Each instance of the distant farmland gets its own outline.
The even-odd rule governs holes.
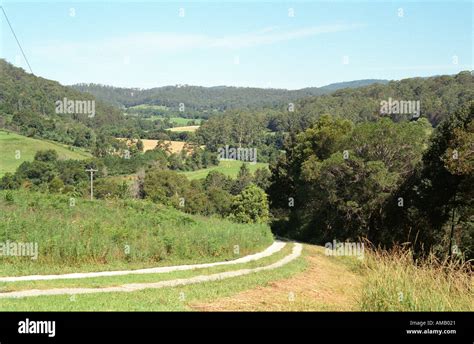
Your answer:
[[[221,160],[218,166],[197,170],[196,171],[180,172],[183,174],[190,180],[198,179],[202,179],[206,177],[211,171],[217,171],[222,173],[233,178],[236,178],[238,174],[240,168],[243,163],[242,161],[230,160]],[[254,164],[246,162],[246,164],[252,174],[259,168],[268,168],[268,163],[256,163]]]
[[[141,139],[143,143],[143,150],[144,152],[155,149],[158,143],[159,142],[163,142],[167,147],[169,152],[172,153],[180,153],[180,152],[187,147],[185,147],[187,143],[188,142],[180,141],[161,140]],[[133,140],[125,138],[117,138],[118,140],[127,141],[127,145],[136,144],[137,140]]]
[[[52,149],[56,151],[60,159],[71,159],[80,160],[90,158],[91,154],[83,149],[69,146],[55,142],[46,140],[32,138],[5,131],[0,131],[0,176],[2,176],[6,173],[9,172],[13,173],[20,164],[25,161],[32,161],[37,151],[42,150]]]
[[[170,131],[177,132],[193,132],[197,130],[200,126],[198,125],[194,125],[196,126],[189,126],[175,127],[167,129]]]

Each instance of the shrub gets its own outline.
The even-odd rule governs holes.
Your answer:
[[[15,202],[14,201],[14,199],[12,193],[9,191],[5,193],[5,197],[4,197],[6,202],[11,203]]]
[[[266,223],[269,218],[269,208],[267,196],[263,190],[253,184],[249,184],[239,195],[235,196],[231,206],[231,213],[230,218],[238,222],[247,223]]]

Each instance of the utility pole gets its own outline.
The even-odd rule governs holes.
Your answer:
[[[96,172],[99,170],[95,170],[91,168],[89,169],[87,169],[86,172],[90,172],[90,199],[93,200],[93,176],[94,172]]]

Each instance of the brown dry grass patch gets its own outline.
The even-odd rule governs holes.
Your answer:
[[[175,153],[179,154],[182,150],[186,149],[188,151],[192,151],[192,148],[187,142],[179,141],[162,140],[142,139],[143,145],[143,150],[144,152],[155,149],[158,143],[161,142],[163,146],[163,148],[171,154]],[[119,140],[126,141],[127,146],[131,146],[132,144],[136,144],[137,140],[133,140],[124,138],[118,138]]]
[[[170,128],[168,129],[169,131],[178,132],[195,132],[201,126],[197,125],[193,125],[195,126],[183,126]]]

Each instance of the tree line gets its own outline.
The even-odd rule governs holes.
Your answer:
[[[389,247],[395,244],[410,243],[418,254],[423,254],[432,250],[441,255],[451,254],[455,251],[471,259],[474,254],[474,209],[472,205],[473,192],[474,128],[473,120],[474,103],[467,103],[448,117],[432,132],[431,126],[426,119],[397,123],[390,119],[383,118],[376,121],[356,123],[344,118],[333,116],[322,116],[309,128],[301,132],[291,132],[283,146],[286,152],[271,168],[272,173],[271,184],[268,190],[274,222],[274,230],[279,234],[319,244],[334,240],[355,241],[365,237],[375,244]]]

